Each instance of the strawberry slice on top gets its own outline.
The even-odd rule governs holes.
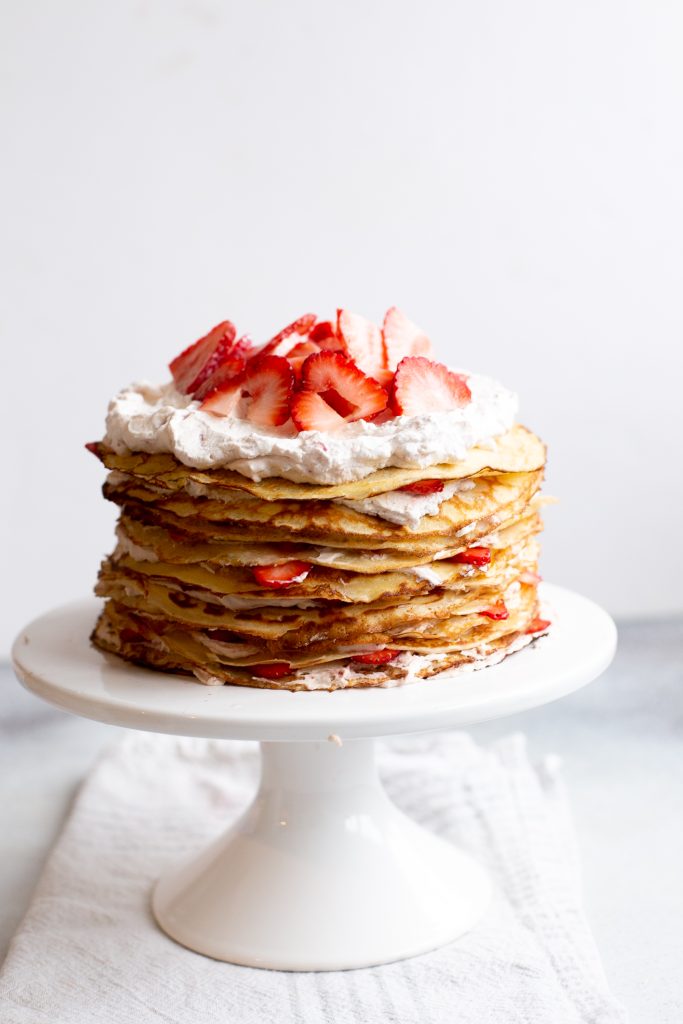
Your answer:
[[[463,406],[471,401],[471,392],[464,375],[452,371],[442,363],[435,362],[422,356],[407,356],[402,359],[397,367],[391,391],[391,405],[397,415],[413,415],[452,410]]]
[[[317,318],[316,314],[309,313],[302,316],[286,327],[276,335],[259,350],[258,357],[270,355],[286,356],[302,339],[307,338],[311,329],[316,322]]]
[[[217,325],[207,334],[187,348],[168,365],[178,390],[183,393],[193,393],[207,378],[222,361],[222,355],[232,347],[236,334],[236,327],[229,321],[223,321]]]
[[[386,390],[375,380],[365,375],[351,358],[340,352],[324,351],[309,356],[303,364],[301,372],[301,388],[293,397],[291,407],[293,420],[299,430],[336,430],[345,423],[365,419],[373,419],[387,407],[388,397]]]
[[[315,354],[320,351],[319,347],[311,340],[307,340],[298,343],[287,355],[286,357],[294,370],[296,375],[299,376],[303,364],[309,355]]]
[[[418,327],[397,307],[391,307],[385,315],[382,332],[385,354],[385,364],[389,370],[394,370],[403,358],[407,356],[423,356],[429,358],[433,355],[432,343],[425,333]]]
[[[281,356],[268,355],[258,357],[248,363],[243,372],[217,388],[203,400],[201,410],[221,416],[227,416],[241,412],[247,420],[261,426],[280,426],[288,420],[290,415],[290,402],[294,385],[294,373],[287,359]]]
[[[201,401],[211,393],[234,378],[243,371],[253,348],[253,344],[249,336],[245,335],[228,346],[221,347],[209,361],[198,377],[199,383],[193,393],[194,400]]]
[[[344,343],[339,337],[336,324],[330,321],[320,321],[314,325],[309,334],[309,340],[317,345],[319,349],[324,350],[339,351],[344,350]]]
[[[357,366],[365,373],[375,378],[383,376],[386,370],[384,347],[380,330],[376,325],[362,316],[340,308],[337,314],[337,333],[347,353]]]

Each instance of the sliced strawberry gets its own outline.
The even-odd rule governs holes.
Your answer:
[[[259,350],[258,357],[269,355],[276,355],[285,356],[302,338],[307,336],[317,320],[317,315],[308,313],[304,315],[283,329]]]
[[[542,577],[536,572],[529,570],[525,570],[520,574],[518,578],[520,582],[531,585],[535,585],[542,581]]]
[[[491,560],[491,550],[487,547],[481,546],[479,547],[473,547],[466,550],[453,557],[452,561],[459,563],[471,565],[479,567],[483,567],[489,564]]]
[[[247,666],[252,675],[271,680],[279,679],[290,674],[292,670],[290,663],[281,662],[273,663],[259,664]]]
[[[253,346],[250,337],[245,335],[230,346],[224,347],[221,351],[217,350],[209,362],[213,365],[213,369],[207,377],[203,370],[200,375],[202,382],[192,392],[195,400],[201,401],[211,393],[231,380],[243,371]]]
[[[310,340],[316,343],[321,350],[329,350],[336,351],[343,350],[344,344],[340,339],[338,335],[336,325],[330,321],[320,321],[314,325],[309,334]]]
[[[294,374],[287,360],[278,356],[266,356],[260,358],[247,368],[243,390],[251,398],[246,415],[249,421],[262,426],[279,426],[286,422],[290,415],[290,405],[294,384]]]
[[[295,394],[292,400],[291,414],[298,431],[314,430],[321,431],[333,431],[339,429],[345,421],[322,397],[314,392],[301,391]]]
[[[338,310],[337,319],[337,332],[343,342],[346,351],[360,369],[365,373],[374,377],[386,368],[381,331],[375,324],[363,317],[345,310]]]
[[[403,312],[396,307],[390,307],[385,316],[382,331],[385,355],[385,365],[393,371],[405,356],[424,356],[430,358],[433,352],[431,341],[422,330],[409,320]]]
[[[295,583],[299,583],[306,579],[311,568],[309,563],[302,561],[289,561],[283,563],[251,567],[253,574],[258,584],[271,589],[279,589],[290,586]]]
[[[232,376],[226,381],[216,386],[201,403],[200,410],[219,416],[225,416],[236,415],[239,403],[242,397],[246,378],[246,370],[235,376]]]
[[[509,612],[503,600],[502,599],[497,601],[487,609],[480,611],[479,614],[487,617],[493,620],[503,620],[509,618]]]
[[[397,658],[400,652],[395,650],[394,651],[386,648],[362,654],[353,655],[351,660],[357,663],[373,665],[378,665],[385,664]]]
[[[207,397],[202,404],[201,410],[224,416],[236,413],[241,399],[249,399],[244,415],[249,421],[262,426],[279,426],[286,422],[290,414],[290,403],[294,382],[293,370],[286,359],[280,356],[267,355],[250,362],[244,372],[220,387]]]
[[[409,356],[402,359],[397,367],[391,392],[392,407],[397,414],[410,415],[452,410],[466,405],[471,399],[471,393],[465,377],[448,369],[444,364],[431,361],[421,356]]]
[[[398,488],[401,491],[422,495],[427,495],[435,493],[439,493],[443,491],[444,485],[443,481],[434,479],[425,479],[416,481]]]
[[[292,350],[288,353],[287,357],[291,363],[292,362],[299,359],[302,361],[310,355],[317,353],[321,351],[318,345],[308,339],[307,341],[297,343]]]
[[[320,351],[319,347],[311,341],[307,340],[299,343],[288,353],[286,357],[292,366],[297,376],[307,357]]]
[[[386,408],[388,399],[387,392],[373,379],[365,375],[351,359],[341,352],[324,351],[310,356],[304,362],[301,373],[301,389],[292,399],[292,417],[299,430],[336,430],[345,423],[363,419],[372,419]]]
[[[217,353],[232,345],[236,335],[236,330],[233,324],[227,320],[217,325],[206,335],[187,348],[168,365],[178,390],[184,393],[192,393],[206,378],[205,368],[210,364],[209,375],[218,364],[213,360]]]
[[[100,442],[87,442],[84,446],[87,450],[99,458]]]
[[[547,630],[551,626],[551,621],[536,616],[529,624],[525,632],[527,634],[539,633]]]

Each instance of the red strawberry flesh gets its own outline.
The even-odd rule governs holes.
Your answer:
[[[259,664],[247,666],[248,670],[255,676],[272,680],[281,678],[290,674],[292,670],[289,663],[280,662],[276,663]]]
[[[269,354],[284,356],[303,338],[308,336],[317,319],[317,315],[309,313],[304,315],[283,329],[261,348],[257,354],[261,357]]]
[[[550,627],[551,621],[536,616],[529,624],[525,632],[528,634],[538,633],[546,630]]]
[[[206,335],[187,348],[168,365],[178,390],[184,393],[191,393],[198,388],[218,364],[214,362],[217,351],[221,351],[232,344],[236,335],[236,329],[231,322],[225,321],[218,324]]]
[[[491,550],[487,547],[473,547],[465,551],[461,552],[452,559],[454,562],[481,567],[488,565],[491,560]]]
[[[425,495],[442,492],[444,488],[444,481],[433,479],[426,479],[417,481],[400,487],[399,490],[420,495]]]
[[[317,393],[310,391],[299,391],[293,397],[291,407],[292,418],[299,432],[310,430],[325,431],[335,431],[344,425],[345,419],[338,413]]]
[[[412,415],[453,410],[466,405],[471,399],[471,393],[465,377],[450,370],[444,364],[431,361],[421,356],[409,356],[402,359],[397,368],[393,383],[391,394],[392,407],[398,415]]]
[[[252,345],[251,338],[244,336],[228,346],[219,347],[209,362],[213,368],[208,375],[203,371],[200,375],[202,381],[192,392],[195,400],[201,401],[218,388],[222,386],[235,377],[244,370]]]
[[[286,357],[293,368],[297,376],[300,376],[300,372],[304,362],[309,356],[320,351],[319,346],[309,340],[300,342],[288,353]]]
[[[292,560],[287,562],[269,565],[257,566],[252,567],[253,574],[257,582],[264,587],[272,589],[281,589],[303,581],[307,577],[311,567],[310,563]]]
[[[400,652],[384,648],[380,650],[352,656],[352,661],[357,663],[373,665],[378,665],[385,664],[397,658]]]
[[[382,331],[385,356],[385,365],[393,371],[405,356],[419,356],[432,357],[432,345],[430,340],[423,331],[408,319],[404,313],[396,307],[391,307],[385,315]]]
[[[309,337],[321,350],[344,350],[344,344],[338,335],[336,325],[330,321],[320,321],[314,325],[310,332]]]
[[[337,317],[337,332],[344,345],[345,351],[362,371],[370,376],[374,376],[386,369],[384,347],[380,330],[374,323],[359,315],[340,308]]]
[[[366,376],[350,358],[341,352],[325,351],[307,357],[301,371],[301,389],[294,397],[292,403],[292,417],[299,430],[336,430],[346,422],[374,418],[386,408],[388,397],[384,388],[371,378]]]
[[[503,600],[498,600],[493,605],[486,609],[479,612],[479,614],[487,617],[493,620],[506,620],[509,616],[509,612]]]
[[[278,426],[284,424],[290,416],[290,403],[294,382],[294,373],[288,361],[282,356],[269,355],[259,357],[249,362],[244,372],[217,389],[204,400],[201,409],[219,415],[230,415],[236,412],[241,399],[248,399],[245,416],[249,421],[262,426]]]

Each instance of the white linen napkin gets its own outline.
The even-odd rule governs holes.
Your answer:
[[[483,922],[465,937],[435,952],[387,966],[342,972],[292,973],[245,968],[213,961],[178,946],[155,927],[148,905],[152,883],[160,873],[225,828],[249,800],[257,777],[257,745],[131,734],[100,761],[84,785],[49,860],[0,976],[0,1020],[5,1024],[229,1024],[384,1024],[624,1024],[626,1014],[609,992],[582,908],[575,842],[557,758],[548,758],[536,769],[528,762],[523,736],[513,736],[484,750],[467,735],[453,733],[393,740],[380,746],[380,765],[389,793],[408,814],[469,851],[486,864],[497,885],[493,904]]]

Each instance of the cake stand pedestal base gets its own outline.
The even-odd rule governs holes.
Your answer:
[[[211,957],[244,965],[297,970],[330,970],[378,965],[429,950],[457,937],[475,924],[485,909],[490,891],[484,871],[467,856],[405,817],[388,798],[377,776],[372,742],[378,737],[459,727],[522,711],[568,694],[596,678],[613,659],[617,633],[609,616],[590,601],[565,589],[543,584],[541,597],[552,608],[553,630],[529,650],[512,655],[502,663],[471,674],[453,673],[390,689],[295,692],[231,686],[204,687],[186,677],[163,674],[129,664],[95,650],[87,641],[101,605],[93,599],[53,610],[27,626],[16,639],[12,656],[17,675],[28,689],[59,708],[112,724],[177,735],[262,742],[262,785],[249,809],[221,839],[158,883],[153,896],[153,911],[162,929],[181,944]]]
[[[490,884],[484,871],[472,859],[410,820],[391,802],[378,777],[372,740],[353,740],[339,746],[334,743],[261,743],[262,769],[260,788],[251,806],[227,832],[188,863],[161,879],[153,895],[153,911],[161,928],[182,945],[214,958],[239,964],[289,970],[337,970],[382,964],[431,950],[465,933],[480,919],[490,899]]]

